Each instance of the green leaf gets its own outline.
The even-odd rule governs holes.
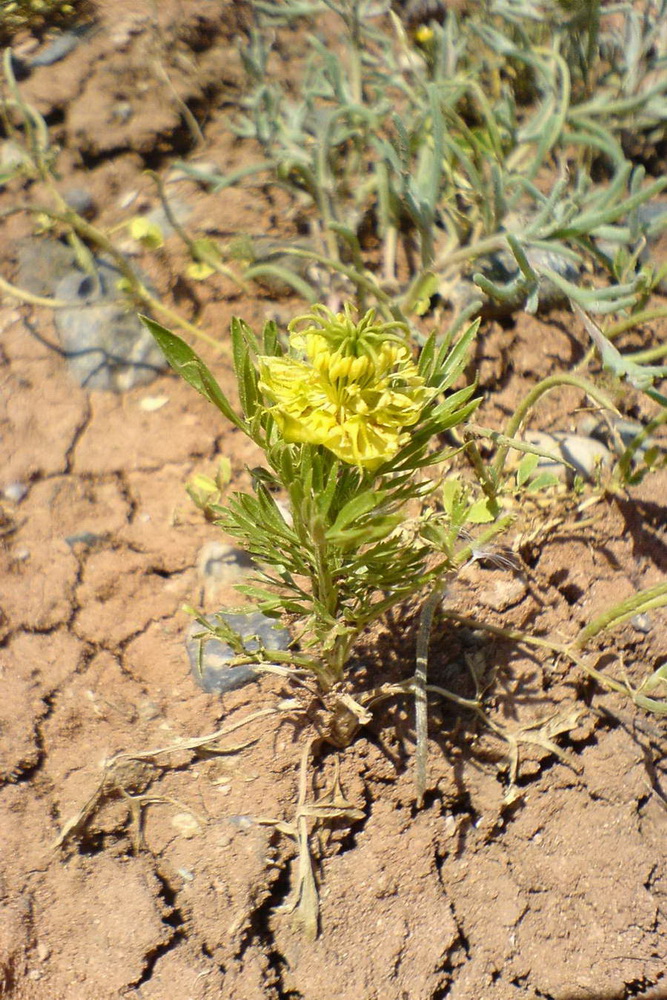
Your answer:
[[[435,357],[436,339],[434,330],[429,336],[423,346],[420,353],[418,363],[418,370],[420,375],[426,379],[427,383],[431,376]]]
[[[478,331],[481,320],[477,318],[465,331],[448,354],[444,355],[446,348],[444,344],[436,363],[436,372],[443,372],[439,384],[442,391],[451,386],[461,373],[466,363],[469,349],[472,341]]]
[[[517,486],[521,487],[528,481],[538,465],[539,457],[535,454],[527,454],[522,460],[519,465],[516,476]]]
[[[450,478],[444,484],[442,490],[442,500],[444,509],[451,519],[456,508],[462,496],[463,488],[460,482],[454,478]]]
[[[228,420],[245,433],[249,433],[244,421],[238,417],[203,360],[179,337],[155,321],[140,314],[140,320],[155,339],[171,367],[202,395],[219,409]]]
[[[544,471],[536,476],[526,487],[527,491],[532,493],[558,484],[560,480],[556,474],[548,471]]]
[[[249,356],[246,355],[238,382],[240,396],[245,416],[252,420],[257,410],[259,402],[258,373]]]
[[[393,514],[373,518],[356,527],[354,526],[341,530],[330,529],[326,535],[327,541],[342,548],[358,547],[362,545],[368,545],[374,542],[381,541],[403,521],[403,514]]]
[[[295,545],[300,543],[298,538],[285,519],[273,496],[265,488],[260,486],[257,491],[259,506],[264,515],[265,521],[275,532],[291,540]]]
[[[327,537],[330,541],[350,524],[380,505],[382,498],[382,494],[367,492],[355,497],[343,506],[330,529],[327,533]]]
[[[243,320],[233,317],[231,325],[232,355],[242,408],[245,416],[251,420],[255,414],[259,400],[259,392],[258,387],[259,377],[251,356],[257,354],[258,345],[255,336],[249,326]]]
[[[267,320],[264,326],[262,336],[262,346],[264,354],[270,356],[282,356],[283,351],[279,341],[278,330],[277,324],[272,320]]]
[[[338,483],[338,471],[340,467],[340,463],[336,460],[331,467],[329,471],[327,480],[323,490],[318,494],[318,508],[322,517],[326,518],[336,495]]]
[[[439,279],[433,272],[427,271],[422,271],[407,291],[403,304],[403,308],[406,313],[414,312],[417,316],[423,316],[429,309],[432,297],[438,290]]]
[[[498,512],[497,504],[489,498],[483,498],[472,505],[467,514],[467,520],[475,524],[481,524],[493,522],[496,519]]]

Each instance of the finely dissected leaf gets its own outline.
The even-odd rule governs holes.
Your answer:
[[[361,545],[369,544],[375,540],[383,538],[402,522],[403,514],[393,514],[395,515],[376,516],[372,519],[357,527],[352,526],[345,529],[334,530],[330,529],[327,533],[327,541],[334,544],[342,549],[351,548]]]
[[[263,516],[263,520],[282,536],[293,540],[294,544],[299,544],[299,540],[296,534],[289,526],[275,500],[271,493],[263,487],[259,487],[257,491],[257,497],[260,509]]]
[[[201,358],[179,337],[155,321],[145,316],[140,316],[141,321],[147,328],[158,344],[170,366],[204,397],[218,408],[229,421],[247,434],[247,426],[236,414],[211,373]]]
[[[369,492],[356,496],[343,506],[326,535],[331,538],[344,529],[352,522],[357,520],[378,506],[378,495]]]

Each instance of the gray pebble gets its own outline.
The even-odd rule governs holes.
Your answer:
[[[550,471],[562,478],[570,480],[576,474],[589,481],[594,480],[600,468],[608,468],[612,462],[612,455],[603,443],[587,436],[562,432],[552,432],[529,431],[524,436],[527,443],[567,462],[574,468],[574,473],[565,466],[540,457],[536,471]]]
[[[96,204],[92,194],[85,188],[77,187],[73,187],[63,191],[63,197],[68,206],[85,218],[92,218],[96,212]]]
[[[76,266],[76,257],[72,248],[56,239],[48,237],[39,238],[29,237],[19,242],[18,247],[18,286],[36,295],[52,296],[59,281]]]
[[[159,227],[165,239],[169,238],[174,232],[173,228],[162,205],[158,205],[147,213],[146,217],[149,222]],[[169,207],[171,214],[178,224],[184,224],[188,219],[192,212],[192,208],[182,200],[177,198],[169,198]]]
[[[566,434],[560,443],[560,448],[563,458],[573,466],[577,474],[587,480],[594,480],[600,469],[608,468],[612,462],[612,455],[604,444],[591,438],[575,434]]]
[[[203,585],[199,599],[201,605],[208,607],[224,603],[225,597],[224,590],[238,583],[253,569],[253,563],[247,552],[223,541],[212,541],[203,545],[197,558],[197,573]]]
[[[621,455],[643,429],[641,422],[624,419],[609,413],[607,420],[599,420],[592,416],[586,417],[579,423],[579,429],[582,433],[603,443],[610,449]],[[646,451],[653,442],[649,438],[637,449],[640,454]]]
[[[85,388],[121,392],[138,385],[148,384],[167,367],[164,357],[149,332],[143,327],[130,303],[121,296],[116,286],[121,276],[117,269],[106,261],[97,260],[99,284],[90,276],[78,270],[69,271],[59,282],[55,290],[55,297],[79,304],[73,309],[58,309],[55,314],[56,328],[71,371],[78,383]]]
[[[652,621],[650,616],[647,612],[637,614],[631,618],[631,623],[635,630],[643,634],[648,634],[652,628]]]
[[[125,123],[130,120],[134,113],[131,103],[127,101],[119,101],[112,106],[111,116],[114,122],[121,123]]]
[[[71,549],[78,544],[81,544],[87,547],[91,547],[102,540],[102,536],[89,532],[85,531],[81,533],[68,536],[64,539],[66,543]]]
[[[31,69],[46,66],[52,65],[61,60],[77,47],[86,35],[92,31],[93,24],[88,23],[76,27],[68,31],[64,31],[51,41],[32,58],[28,60],[28,65]]]
[[[10,139],[6,139],[0,143],[0,165],[5,168],[18,168],[25,164],[29,164],[30,160],[29,156],[25,150],[16,142]]]
[[[21,482],[11,482],[3,490],[3,495],[8,501],[19,504],[28,493],[28,486]]]
[[[212,581],[217,584],[223,584],[236,582],[238,578],[253,567],[253,563],[248,553],[229,544],[219,541],[212,541],[203,545],[198,555],[197,568],[200,578],[205,581]]]
[[[236,654],[226,642],[216,638],[198,640],[194,637],[205,630],[196,620],[187,631],[186,648],[190,662],[192,674],[198,686],[208,693],[225,693],[236,689],[258,678],[260,672],[248,665],[230,667],[229,663]],[[206,621],[215,627],[217,619],[221,618],[243,638],[246,647],[250,653],[259,647],[258,637],[264,647],[270,650],[284,650],[288,648],[290,637],[286,629],[276,626],[276,621],[259,612],[236,613],[222,612],[206,616]]]

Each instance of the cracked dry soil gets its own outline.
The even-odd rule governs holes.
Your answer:
[[[521,745],[517,801],[505,806],[509,747],[469,716],[434,703],[430,719],[430,790],[423,810],[414,809],[412,715],[409,703],[390,702],[340,758],[341,786],[366,819],[311,839],[321,903],[321,935],[306,941],[279,907],[288,897],[296,860],[292,843],[257,818],[292,819],[303,747],[312,734],[301,721],[257,722],[229,742],[252,741],[238,752],[128,766],[94,812],[80,840],[52,849],[61,828],[94,794],[109,756],[203,735],[294,692],[269,676],[221,699],[199,692],[190,677],[183,643],[188,619],[179,608],[202,599],[197,552],[219,534],[189,503],[183,486],[194,471],[209,471],[220,454],[232,460],[232,486],[245,485],[251,448],[188,387],[169,374],[120,396],[78,388],[56,350],[52,314],[6,300],[0,307],[2,398],[0,450],[1,487],[23,482],[26,496],[2,501],[0,569],[0,996],[20,1000],[214,1000],[524,1000],[618,1000],[667,998],[667,898],[664,727],[623,699],[593,687],[567,665],[442,621],[435,628],[430,665],[434,680],[469,695],[466,659],[483,671],[492,718],[513,731],[559,712],[570,718],[558,757],[536,744]],[[56,65],[38,68],[23,85],[25,95],[48,119],[61,150],[59,187],[86,186],[98,205],[98,224],[111,227],[132,211],[158,204],[144,166],[168,171],[170,159],[189,151],[176,93],[203,122],[207,159],[230,171],[256,154],[231,138],[223,111],[236,98],[242,74],[234,41],[243,4],[102,2],[98,32]],[[462,614],[567,640],[606,605],[663,579],[667,561],[664,472],[620,500],[605,499],[583,514],[554,498],[552,510],[525,509],[517,527],[518,574],[478,564],[463,574],[446,599]],[[587,344],[566,313],[484,326],[476,362],[486,401],[479,421],[496,427],[530,383],[580,358]],[[191,206],[191,232],[290,234],[286,195],[261,187],[228,191],[217,199],[182,179],[170,191]],[[195,294],[204,327],[223,336],[234,313],[256,326],[278,307],[287,318],[299,303],[245,297],[223,280],[185,291],[177,277],[178,246],[171,255],[141,260],[161,294],[188,314]],[[366,638],[360,681],[403,678],[413,671],[414,608]],[[665,610],[653,612],[647,633],[626,624],[599,646],[611,670],[621,657],[635,684],[667,657]],[[570,389],[545,402],[533,422],[537,428],[568,427],[582,400]],[[336,752],[322,748],[310,772],[309,795],[316,798],[332,782]],[[15,276],[16,248],[29,231],[24,219],[7,220],[2,273]],[[202,351],[230,392],[229,360],[209,349]],[[224,587],[206,594],[210,612],[236,597]],[[130,103],[130,119],[116,128],[113,101]],[[633,416],[645,416],[641,397],[625,400]],[[18,195],[10,187],[0,197],[3,207]],[[20,197],[40,198],[36,184]]]

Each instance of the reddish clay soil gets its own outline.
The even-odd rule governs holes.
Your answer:
[[[415,807],[413,706],[407,698],[386,701],[346,751],[315,743],[308,767],[308,802],[324,796],[339,764],[341,790],[364,819],[314,830],[310,842],[321,908],[318,940],[307,940],[285,908],[299,870],[295,842],[266,819],[290,823],[297,809],[300,763],[315,730],[301,712],[263,715],[217,742],[223,753],[187,750],[145,758],[131,756],[204,736],[298,695],[298,688],[270,675],[220,699],[195,687],[185,653],[186,602],[210,612],[238,600],[228,581],[212,587],[197,572],[200,548],[221,536],[191,503],[183,487],[194,472],[210,472],[221,455],[232,461],[232,487],[245,486],[252,450],[199,396],[172,374],[119,395],[79,389],[57,350],[52,313],[5,298],[0,307],[1,487],[24,483],[25,497],[2,499],[0,569],[0,996],[21,1000],[261,1000],[618,1000],[667,997],[666,734],[661,721],[552,655],[438,618],[430,651],[433,681],[470,697],[472,668],[482,680],[489,719],[519,743],[516,787],[508,797],[511,745],[472,713],[433,701],[430,715],[429,780],[424,809]],[[96,225],[109,227],[158,202],[146,165],[166,173],[179,155],[217,163],[224,173],[254,159],[257,150],[233,138],[224,122],[243,78],[236,43],[243,5],[112,0],[100,5],[99,31],[60,62],[37,69],[22,85],[25,97],[45,115],[61,148],[59,189],[83,185],[96,199]],[[512,538],[516,570],[478,562],[462,573],[446,598],[447,607],[486,623],[565,641],[608,606],[665,578],[667,475],[663,471],[617,499],[608,495],[584,510],[564,494],[522,508]],[[485,400],[478,422],[498,428],[529,385],[579,360],[588,345],[580,327],[566,312],[482,327],[476,366]],[[176,276],[185,261],[173,236],[164,251],[141,260],[164,299],[191,317],[196,294],[202,327],[221,340],[222,350],[198,345],[226,389],[232,392],[225,333],[234,314],[257,328],[268,315],[292,316],[301,303],[243,294],[222,278],[188,288]],[[191,206],[190,233],[291,234],[286,194],[249,184],[214,197],[184,178],[170,183],[170,194]],[[588,661],[636,685],[667,658],[667,612],[652,610],[646,632],[628,622],[593,646]],[[415,609],[410,607],[365,638],[352,684],[361,687],[410,676],[414,668]],[[584,399],[569,389],[547,398],[531,422],[536,429],[573,429]],[[25,216],[6,224],[1,273],[15,280],[18,241],[31,230]],[[181,103],[190,105],[204,129],[205,146],[193,150]],[[0,192],[0,205],[42,196],[34,185]],[[622,407],[635,418],[652,412],[639,396],[626,395]],[[643,331],[646,345],[661,337],[658,326]],[[123,123],[113,109],[122,101],[131,107]],[[128,752],[109,772],[104,761]]]

